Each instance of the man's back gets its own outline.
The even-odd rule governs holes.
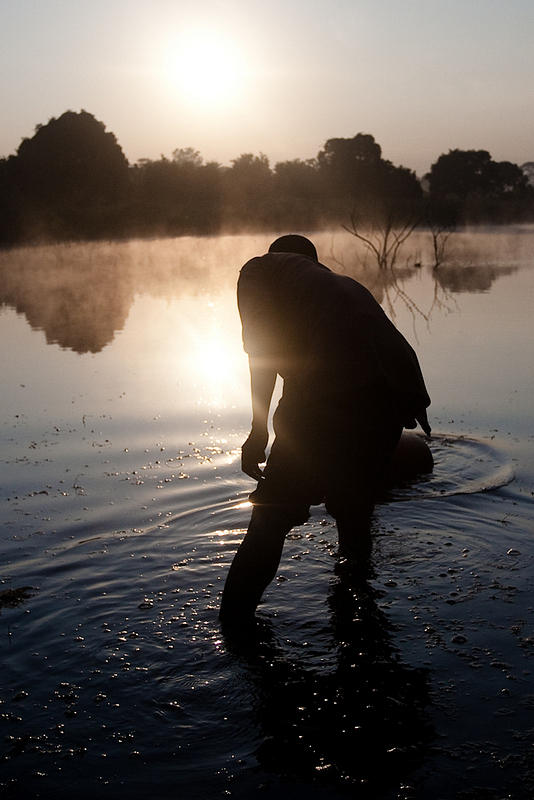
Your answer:
[[[391,322],[368,290],[355,280],[335,273],[312,259],[293,253],[269,253],[248,261],[242,269],[238,284],[238,303],[242,321],[244,347],[249,355],[261,358],[286,379],[305,376],[320,376],[334,387],[339,386],[346,393],[365,391],[389,395],[402,416],[410,416],[430,404],[415,352]]]

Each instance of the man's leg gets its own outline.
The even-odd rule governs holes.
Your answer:
[[[337,495],[335,499],[328,499],[326,505],[327,509],[335,519],[338,532],[339,550],[340,555],[356,561],[363,565],[368,562],[371,552],[371,520],[374,504],[370,499],[369,493],[360,486],[357,494],[353,489],[352,495]]]
[[[276,575],[286,535],[298,521],[296,516],[291,510],[273,506],[254,506],[247,533],[233,559],[224,587],[219,616],[223,622],[252,621],[257,606],[265,589]]]
[[[377,494],[394,451],[401,436],[402,426],[394,422],[372,424],[372,418],[369,414],[360,432],[356,432],[353,452],[347,454],[346,469],[338,484],[331,487],[326,505],[329,512],[334,516],[338,530],[340,554],[362,562],[368,561],[371,553],[371,519]]]

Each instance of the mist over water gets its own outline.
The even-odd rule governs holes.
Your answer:
[[[534,390],[532,328],[534,231],[523,228],[453,234],[444,264],[433,270],[430,236],[420,231],[406,243],[393,272],[382,272],[349,234],[321,233],[313,236],[323,263],[365,282],[418,352],[433,403],[430,409],[436,470],[427,480],[399,488],[377,507],[374,522],[373,578],[362,584],[338,562],[336,528],[322,506],[288,536],[279,574],[260,605],[260,641],[238,652],[222,636],[217,619],[222,582],[249,520],[247,497],[254,484],[239,470],[239,450],[250,423],[248,375],[235,300],[237,272],[246,259],[265,251],[275,235],[190,238],[25,248],[0,253],[0,321],[2,378],[0,513],[0,728],[0,785],[6,797],[88,796],[221,797],[343,797],[349,794],[372,798],[527,797],[532,795],[531,738],[533,607],[531,590],[534,471],[531,399]]]
[[[81,353],[101,351],[122,330],[135,299],[140,296],[173,300],[185,296],[196,297],[200,294],[234,292],[237,272],[246,260],[266,251],[275,234],[262,234],[152,240],[134,240],[116,243],[103,242],[29,247],[0,251],[0,305],[24,314],[32,329],[44,331],[47,342]],[[422,316],[432,312],[436,302],[445,302],[448,293],[487,291],[499,276],[513,272],[529,258],[532,239],[530,226],[513,229],[493,229],[485,233],[464,231],[453,234],[447,246],[446,261],[433,275],[434,293],[418,313]],[[430,233],[422,231],[414,234],[402,249],[395,270],[377,270],[374,258],[364,246],[347,233],[327,232],[312,234],[322,261],[333,269],[356,278],[368,286],[381,303],[386,299],[389,312],[396,316],[395,300],[403,291],[404,282],[415,276],[420,268],[432,266]]]

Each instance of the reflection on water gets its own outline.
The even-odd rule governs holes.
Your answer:
[[[243,247],[244,237],[227,237],[215,242],[211,239],[193,240],[189,238],[156,242],[74,245],[26,248],[0,254],[0,306],[7,306],[24,315],[33,329],[44,331],[48,343],[55,343],[79,353],[96,353],[112,342],[115,334],[123,329],[136,295],[170,298],[233,287],[238,269],[246,259],[265,250],[269,240],[265,237],[250,237],[247,248]],[[445,264],[431,273],[435,288],[432,304],[420,308],[404,285],[419,271],[413,262],[392,270],[379,271],[362,258],[348,235],[338,235],[336,242],[338,258],[331,243],[321,251],[324,262],[362,281],[393,316],[399,298],[413,311],[424,317],[430,316],[434,307],[446,305],[448,293],[487,291],[498,277],[512,274],[518,267],[469,262]],[[220,363],[217,343],[206,346],[206,358],[215,366]],[[320,249],[325,233],[315,237]],[[480,258],[480,247],[477,243],[476,256]]]
[[[23,248],[0,253],[0,306],[5,305],[25,315],[32,328],[45,331],[47,342],[82,353],[99,351],[113,340],[115,333],[123,328],[136,295],[170,298],[222,289],[229,286],[234,278],[243,250],[243,260],[253,255],[254,237],[219,237],[215,248],[211,239],[191,239],[186,237],[178,240],[148,241]]]
[[[510,275],[517,271],[517,266],[499,266],[482,265],[474,266],[442,265],[435,272],[436,281],[441,287],[453,293],[472,292],[487,292],[498,277]]]
[[[336,565],[337,532],[321,506],[288,537],[280,570],[259,612],[264,635],[254,648],[238,653],[224,640],[216,618],[223,580],[248,522],[251,482],[239,470],[239,449],[250,423],[248,375],[235,302],[235,283],[239,265],[268,246],[271,236],[207,238],[23,249],[0,253],[0,368],[4,382],[0,426],[0,791],[8,797],[189,797],[340,798],[356,794],[379,800],[449,797],[526,800],[532,796],[532,659],[534,651],[532,496],[534,484],[532,401],[533,232],[506,231],[451,236],[446,263],[432,271],[430,244],[422,232],[413,239],[395,273],[377,273],[348,236],[314,236],[325,263],[359,277],[380,299],[419,353],[433,402],[435,474],[400,490],[377,507],[374,523],[373,575],[362,581]]]
[[[307,668],[297,656],[292,658],[277,644],[270,625],[264,625],[257,647],[249,647],[244,660],[251,670],[256,694],[256,711],[263,738],[256,752],[259,762],[266,771],[326,783],[334,783],[357,791],[359,797],[374,798],[381,792],[395,786],[422,760],[432,734],[424,709],[428,701],[427,672],[404,665],[391,641],[390,623],[377,605],[378,592],[360,575],[352,574],[350,566],[342,561],[338,565],[338,576],[331,584],[328,595],[329,623],[323,623],[332,641],[329,667]]]

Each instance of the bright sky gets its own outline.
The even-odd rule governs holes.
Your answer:
[[[0,0],[0,106],[2,113],[0,156],[15,152],[23,136],[32,136],[36,124],[69,110],[89,110],[115,134],[129,161],[171,154],[174,148],[192,146],[206,159],[224,163],[244,152],[265,153],[273,164],[279,160],[314,157],[328,138],[352,136],[358,132],[371,133],[382,146],[383,156],[423,174],[441,153],[453,148],[489,150],[495,159],[521,163],[534,158],[534,0],[89,0]]]

